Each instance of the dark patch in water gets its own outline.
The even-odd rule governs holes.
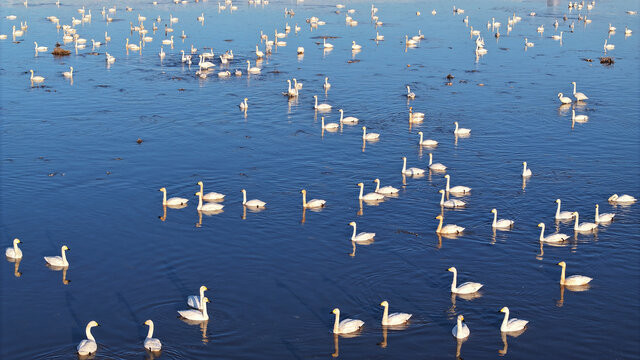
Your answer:
[[[346,62],[350,64],[353,63],[357,63],[361,61],[362,60],[355,59],[357,60],[349,60]]]
[[[247,174],[243,173],[239,173],[239,176],[248,177],[249,177]]]
[[[294,134],[294,136],[297,136],[299,134],[309,134],[309,133],[303,130],[297,130]]]
[[[227,42],[231,42],[234,40],[230,39],[226,39],[223,41]]]
[[[98,84],[100,85],[96,85],[93,87],[100,88],[109,88],[112,86],[108,85]]]
[[[420,235],[419,234],[412,232],[400,229],[396,230],[396,233],[406,234],[416,236],[416,237]]]

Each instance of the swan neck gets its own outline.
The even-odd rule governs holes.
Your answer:
[[[595,211],[595,216],[596,222],[599,218],[599,208],[600,207],[596,206]]]
[[[576,88],[577,86],[575,82],[574,81],[573,87],[573,91],[574,95],[576,92]]]
[[[378,192],[380,188],[380,182],[378,181],[376,181],[376,187],[375,192]],[[597,209],[596,211],[596,216],[597,214]]]
[[[559,201],[557,205],[556,217],[558,217],[560,214],[561,203]]]
[[[303,207],[306,207],[307,204],[306,199],[306,193],[303,192],[302,194],[303,202]],[[324,128],[324,123],[323,126]]]
[[[443,220],[441,217],[439,220],[439,224],[436,231],[437,233],[441,233],[440,232],[442,228]],[[455,275],[454,278],[455,280]]]
[[[364,186],[362,185],[360,185],[360,190],[359,199],[362,199],[363,197],[363,192]]]
[[[543,241],[544,239],[544,234],[545,226],[544,224],[541,226],[540,241]]]
[[[243,205],[246,204],[246,192],[243,192],[243,203],[242,201]]]
[[[505,330],[508,324],[509,311],[507,309],[505,312],[504,319],[503,319],[501,328]]]
[[[577,213],[576,212],[575,217],[574,230],[577,230],[579,226],[579,214]]]
[[[166,195],[166,191],[163,191],[163,205],[166,205],[167,201],[165,200],[167,200]]]
[[[385,305],[384,308],[382,323],[385,324],[388,322],[388,305]]]
[[[446,192],[449,192],[450,188],[450,177],[447,177],[446,188]]]
[[[339,334],[339,313],[336,313],[335,315],[335,319],[334,323],[333,332],[337,334],[338,332]]]
[[[197,208],[198,212],[199,211],[202,209],[203,203],[203,196],[201,191],[199,194],[199,200]]]
[[[18,244],[17,246],[18,242],[16,241],[13,242],[14,253],[17,254],[18,248]]]
[[[421,132],[420,137],[420,144],[422,144],[423,140],[423,135]]]
[[[442,192],[441,197],[440,205],[443,206],[444,204],[445,192]]]
[[[457,338],[461,338],[462,336],[462,322],[459,317],[457,320]]]
[[[353,227],[353,231],[352,238],[351,237],[352,241],[355,240],[357,230],[356,232],[356,226],[354,223]]]
[[[457,270],[454,270],[453,273],[453,277],[451,286],[451,290],[454,291],[457,287]],[[460,325],[460,320],[458,320],[458,325]],[[442,220],[441,221],[442,223]]]
[[[89,340],[95,341],[95,338],[92,336],[91,331],[91,326],[87,325],[85,332],[86,334],[86,338]],[[63,255],[64,257],[64,253],[63,251]]]
[[[201,304],[202,308],[202,312],[203,316],[207,321],[209,317],[207,312],[207,308],[206,301],[203,301]]]
[[[560,284],[563,285],[564,285],[565,281],[565,266],[562,266],[561,275]]]
[[[65,250],[63,250],[61,251],[61,255],[63,262],[63,264],[67,264],[68,263],[66,258],[66,254]]]
[[[402,173],[405,173],[406,169],[406,158],[403,158],[403,164]]]
[[[152,321],[149,325],[148,334],[147,333],[147,338],[152,338],[153,336],[154,329],[154,325]]]
[[[366,137],[366,128],[363,128],[363,139],[367,138]]]
[[[495,212],[494,213],[493,226],[495,227],[497,223],[497,211]]]
[[[430,152],[429,157],[429,166],[433,165],[432,164],[432,160],[433,156]]]

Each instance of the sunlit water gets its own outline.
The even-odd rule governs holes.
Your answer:
[[[105,2],[30,3],[26,9],[19,1],[1,8],[0,32],[10,36],[0,42],[2,245],[20,237],[25,255],[19,265],[2,260],[0,357],[7,359],[71,358],[89,320],[97,320],[98,358],[143,358],[144,320],[153,319],[164,347],[161,358],[182,359],[211,358],[385,358],[450,357],[492,358],[505,352],[515,358],[637,358],[640,313],[639,206],[611,206],[606,200],[612,193],[638,195],[640,116],[638,74],[640,24],[637,17],[624,13],[638,2],[598,2],[588,16],[593,22],[585,26],[562,0],[554,7],[542,1],[460,1],[454,5],[466,10],[464,15],[453,15],[450,2],[376,2],[386,41],[375,44],[369,2],[352,2],[338,15],[332,2],[277,2],[255,7],[239,1],[237,12],[219,11],[215,1],[183,5],[134,3],[130,13],[120,3],[109,25],[99,13]],[[246,59],[254,61],[259,32],[283,31],[285,23],[303,28],[260,64],[263,74],[220,79],[213,73],[205,80],[180,61],[180,49],[212,47],[217,55],[231,48],[236,56],[228,69],[246,69]],[[464,210],[444,210],[445,221],[468,229],[456,239],[436,237],[442,173],[403,181],[401,156],[407,156],[409,166],[426,167],[429,152],[447,167],[453,184],[473,187]],[[157,31],[141,52],[125,52],[125,38],[139,39],[128,30],[140,12],[148,29],[159,14],[167,24],[170,13],[180,19],[174,26],[174,47],[164,46],[167,57],[161,63],[158,54],[165,31]],[[56,14],[67,25],[82,4],[92,11],[92,22],[75,26],[89,47],[62,59],[48,54],[63,36],[45,17]],[[594,206],[617,214],[614,222],[592,234],[574,234],[571,223],[554,224],[555,198],[562,198],[564,210],[579,210],[581,221],[593,221]],[[360,125],[322,134],[312,95],[335,106],[325,120],[337,123],[340,107],[382,138],[363,147]],[[208,287],[210,321],[201,325],[186,324],[176,316],[202,284]],[[372,191],[374,178],[401,189],[398,197],[374,206],[357,202],[358,181]],[[224,213],[200,218],[195,208],[199,179],[206,190],[226,193]],[[575,110],[591,119],[571,127],[571,107],[560,108],[556,93],[572,94],[571,80],[591,99]],[[335,338],[331,333],[335,306],[346,316],[366,321],[359,337]],[[457,266],[460,280],[484,283],[478,299],[451,298],[449,266]],[[390,310],[414,314],[406,330],[382,330],[380,301],[389,300]],[[577,293],[559,287],[560,260],[568,262],[568,273],[594,277],[589,290]],[[522,336],[501,338],[502,306],[510,306],[512,316],[531,320]],[[539,222],[572,236],[565,247],[539,247]],[[68,271],[49,271],[41,256],[58,254],[62,244],[70,246]],[[163,212],[159,188],[165,186],[170,195],[191,198],[188,208]],[[461,347],[450,334],[457,314],[463,314],[472,334]],[[488,54],[476,60],[465,17],[484,37]],[[265,211],[243,213],[240,189],[268,203]],[[359,230],[377,233],[373,244],[352,246],[350,221],[356,221]],[[300,189],[327,201],[326,209],[302,212]],[[516,223],[512,231],[491,231],[492,208]],[[297,100],[286,100],[286,80],[295,77],[305,84]],[[613,67],[598,64],[605,38],[615,45]],[[27,19],[29,28],[18,44],[11,41],[11,26]],[[434,151],[417,147],[418,130],[441,143]],[[424,124],[408,127],[408,106],[427,115]],[[405,50],[404,35],[414,36],[420,29],[425,36],[417,48]],[[498,42],[485,27],[491,17],[503,23]],[[469,138],[454,138],[453,121],[473,130]],[[535,174],[524,185],[520,176],[522,161],[527,161]],[[333,36],[334,51],[323,53],[318,36]],[[507,35],[506,20],[514,12],[524,19]],[[28,69],[47,78],[42,86],[31,87]],[[303,19],[316,15],[328,24],[312,30]],[[90,39],[104,42],[105,30],[113,39],[91,53]],[[350,7],[359,26],[346,26],[343,16]],[[418,96],[412,102],[403,96],[407,83]],[[50,49],[34,57],[33,40]],[[246,115],[236,107],[245,96],[250,100]],[[364,46],[360,54],[351,54],[352,39]],[[73,85],[60,74],[74,66]],[[105,51],[118,58],[112,66],[105,66]],[[333,86],[325,95],[321,84],[326,75]],[[296,10],[294,18],[284,18],[284,7]],[[549,38],[564,29],[563,43]],[[607,34],[609,21],[618,28],[617,34]],[[524,36],[536,44],[525,52]],[[305,56],[296,57],[296,47],[305,46]],[[625,24],[635,32],[630,38],[624,35]],[[546,30],[542,36],[534,29],[543,23]],[[195,20],[204,11],[204,25]]]

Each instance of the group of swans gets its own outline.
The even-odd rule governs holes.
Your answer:
[[[582,102],[589,99],[584,93],[576,91],[577,87],[577,86],[576,82],[572,82],[573,88],[573,95],[576,100],[576,102]],[[573,102],[571,98],[567,97],[562,93],[558,93],[558,95],[557,96],[562,104],[570,104]]]
[[[340,310],[336,307],[332,312],[335,316],[333,331],[334,334],[348,334],[353,333],[359,330],[363,327],[364,323],[362,320],[352,319],[347,318],[340,321]],[[398,312],[389,314],[389,305],[388,301],[381,301],[380,306],[384,307],[381,323],[384,326],[397,326],[406,324],[412,316],[412,314],[404,313],[398,313]]]

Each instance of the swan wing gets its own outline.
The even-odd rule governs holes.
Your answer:
[[[61,256],[47,256],[49,257],[44,257],[45,261],[51,265],[54,266],[64,266],[64,264],[63,260]]]
[[[146,338],[144,342],[144,347],[149,350],[152,351],[160,351],[162,346],[160,340],[156,338]]]
[[[202,312],[203,311],[190,309],[191,310],[182,310],[177,312],[183,317],[189,320],[206,320]]]
[[[586,276],[580,275],[573,275],[566,278],[565,277],[565,281],[564,285],[574,286],[579,285],[583,285],[588,283],[593,279],[591,278]]]
[[[461,335],[459,338],[463,339],[464,338],[468,337],[470,333],[469,329],[466,324],[462,323],[461,330]],[[452,330],[452,333],[454,337],[458,338],[458,324],[457,326],[456,324]]]
[[[168,199],[167,199],[166,203],[168,204],[166,205],[179,205],[188,204],[186,203],[190,200],[183,198],[177,197],[173,197]]]
[[[500,220],[496,222],[496,226],[494,227],[501,228],[506,228],[511,227],[514,223],[514,221],[513,220],[501,219]]]
[[[216,203],[206,203],[208,204],[204,204],[201,208],[201,211],[218,211],[223,209],[224,205]]]
[[[569,236],[565,234],[557,233],[559,234],[553,234],[548,236],[543,239],[544,242],[560,242],[564,241],[569,238]]]
[[[198,295],[192,295],[187,297],[187,305],[192,308],[196,309],[200,309],[200,299]]]
[[[360,320],[354,319],[344,319],[339,323],[339,327],[340,333],[349,333],[354,332],[361,328],[364,324],[364,322]]]
[[[561,220],[565,220],[572,219],[574,215],[573,216],[572,212],[566,211],[561,211],[556,217],[556,219]]]
[[[247,201],[245,205],[251,207],[265,207],[266,203],[260,200],[256,199],[252,199],[252,200]]]
[[[326,203],[326,201],[325,200],[317,199],[312,199],[311,201],[307,202],[307,207],[317,208],[318,207],[324,207]]]
[[[605,214],[600,214],[597,220],[597,222],[611,222],[615,216],[615,214],[613,213],[603,213]]]
[[[355,236],[354,241],[358,242],[359,241],[366,241],[371,239],[375,237],[376,234],[374,233],[361,232]]]
[[[515,318],[513,318],[508,321],[505,332],[506,331],[517,331],[521,330],[527,325],[529,321]]]
[[[381,194],[391,194],[398,193],[399,191],[398,189],[391,186],[386,186],[381,188],[377,191],[377,192]]]
[[[465,228],[452,224],[448,224],[441,229],[441,233],[446,233],[450,234],[459,233],[463,232]]]
[[[444,165],[440,163],[434,163],[428,167],[430,167],[430,169],[437,171],[443,171],[447,169],[448,168]]]
[[[97,352],[97,346],[96,342],[92,340],[84,339],[78,344],[77,348],[77,352],[81,355],[86,355]]]
[[[393,313],[389,315],[388,314],[388,319],[385,325],[397,325],[402,324],[408,321],[412,316],[412,314],[404,313]]]
[[[380,200],[384,199],[384,195],[378,193],[372,192],[374,193],[368,193],[365,195],[363,197],[364,200]]]
[[[481,288],[483,287],[483,284],[478,283],[474,282],[465,282],[457,287],[455,292],[461,294],[467,294],[471,293],[476,292]]]

